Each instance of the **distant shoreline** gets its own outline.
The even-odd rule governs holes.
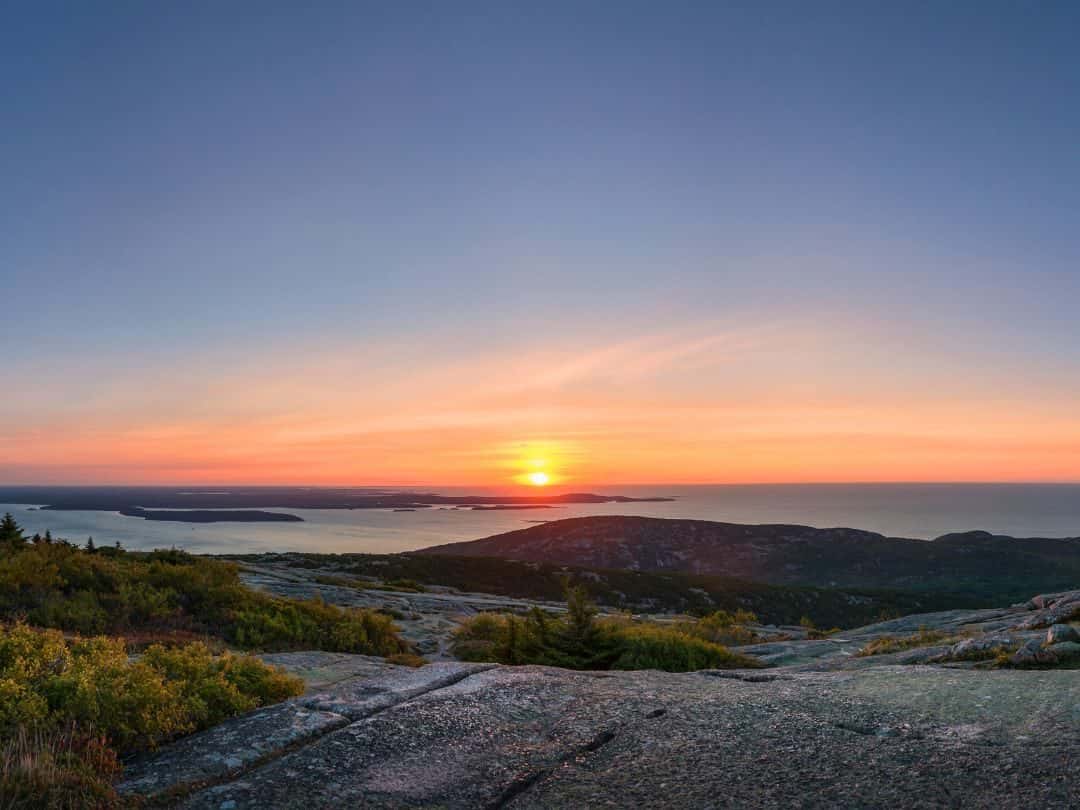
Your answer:
[[[548,509],[567,504],[615,504],[675,501],[670,497],[635,497],[586,493],[517,496],[441,495],[436,493],[382,492],[358,493],[336,489],[318,489],[295,487],[260,488],[238,488],[232,491],[197,492],[186,488],[147,487],[0,487],[0,503],[24,503],[41,504],[40,511],[106,511],[148,520],[193,523],[238,522],[303,522],[303,518],[289,513],[265,511],[269,509],[362,509],[410,511],[439,506],[462,507],[477,511],[492,511]]]
[[[304,522],[302,517],[286,513],[277,513],[258,510],[147,510],[139,508],[130,508],[118,511],[121,515],[155,521],[166,521],[192,523],[247,522]]]

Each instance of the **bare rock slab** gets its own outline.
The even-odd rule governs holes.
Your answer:
[[[127,764],[120,792],[148,796],[184,792],[193,787],[234,778],[253,766],[271,760],[301,744],[420,695],[452,685],[473,674],[489,669],[492,665],[455,663],[438,663],[415,669],[388,664],[381,660],[363,656],[326,653],[289,653],[263,657],[295,673],[307,676],[308,683],[330,687],[298,699],[256,711],[185,738]]]
[[[292,702],[287,702],[253,712],[202,732],[186,737],[159,751],[140,758],[125,767],[124,780],[118,787],[120,793],[150,796],[180,790],[189,786],[219,780],[302,742],[346,725],[350,721],[339,714],[309,709]]]
[[[884,666],[850,671],[667,674],[654,672],[584,673],[538,667],[494,668],[424,693],[342,727],[230,781],[194,792],[181,805],[190,810],[264,808],[494,808],[675,807],[787,808],[878,807],[990,808],[1007,807],[1074,808],[1080,799],[1080,682],[1071,671],[978,671],[919,666]]]
[[[492,664],[476,664],[453,662],[437,662],[418,668],[392,667],[371,677],[353,679],[341,682],[328,691],[317,693],[301,699],[301,704],[312,710],[330,712],[355,720],[360,719],[425,693],[450,686],[472,675],[493,668]]]
[[[424,694],[342,728],[231,783],[212,787],[189,797],[184,808],[343,807],[387,808],[408,807],[500,807],[540,778],[577,756],[588,756],[613,740],[621,723],[644,713],[638,700],[628,701],[620,689],[595,691],[600,681],[595,675],[532,667],[479,672],[454,684]]]
[[[266,663],[281,667],[292,674],[302,678],[305,682],[308,692],[324,691],[341,682],[356,678],[373,678],[401,668],[386,662],[383,658],[356,654],[313,651],[279,653],[265,654],[260,656]]]

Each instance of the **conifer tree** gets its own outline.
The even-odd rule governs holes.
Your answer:
[[[0,523],[0,545],[6,546],[9,550],[16,550],[24,547],[26,543],[26,539],[22,529],[15,520],[11,513],[6,513]]]

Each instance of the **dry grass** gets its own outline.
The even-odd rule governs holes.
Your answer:
[[[424,666],[429,662],[421,656],[410,653],[400,653],[385,657],[387,662],[392,664],[417,668]]]
[[[956,642],[959,638],[939,631],[933,630],[923,627],[916,634],[905,637],[900,637],[888,635],[873,640],[855,654],[860,657],[865,657],[899,652],[905,650]]]
[[[73,724],[61,729],[31,731],[22,726],[0,743],[0,810],[29,810],[33,808],[47,808],[51,810],[93,810],[124,807],[125,803],[116,793],[112,786],[121,769],[118,759],[103,737],[79,731]]]

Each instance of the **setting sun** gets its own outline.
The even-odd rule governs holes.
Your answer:
[[[541,471],[534,471],[536,472],[529,473],[527,477],[530,484],[534,486],[544,486],[549,483],[550,479],[549,475],[545,472]]]

